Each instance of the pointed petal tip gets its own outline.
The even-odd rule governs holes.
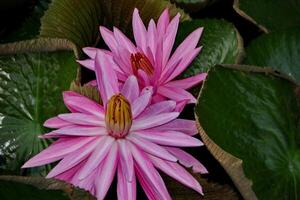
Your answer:
[[[136,76],[134,75],[130,75],[128,78],[128,79],[133,80],[137,80]]]
[[[193,167],[193,171],[194,173],[209,174],[209,171],[205,168],[201,167],[201,168],[197,166],[195,166]]]
[[[88,54],[87,55],[91,52],[95,51],[97,49],[94,47],[83,47],[82,49],[84,53]]]
[[[27,164],[27,162],[21,166],[22,169],[31,167]]]
[[[169,8],[165,8],[162,13],[161,15],[166,14],[170,15],[169,14]]]
[[[134,11],[133,13],[137,13],[138,15],[139,12],[138,7],[137,9],[135,6]]]
[[[62,94],[64,98],[66,98],[72,96],[77,95],[77,93],[73,91],[67,90],[69,91],[63,91]]]
[[[107,31],[108,29],[104,26],[99,26],[100,33],[102,31]]]
[[[178,12],[175,17],[179,19],[181,16],[182,15]]]
[[[104,37],[105,34],[109,33],[110,35],[111,31],[109,29],[103,26],[99,26],[99,30],[102,37]]]

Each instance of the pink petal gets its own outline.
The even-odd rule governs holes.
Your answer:
[[[159,77],[159,83],[162,84],[166,83],[166,81],[170,76],[172,72],[173,74],[173,71],[177,68],[179,64],[182,60],[184,58],[180,58],[175,61],[177,62],[173,62],[171,66],[166,66],[161,73]]]
[[[152,88],[149,88],[146,92],[134,100],[134,101],[131,106],[133,119],[135,119],[141,112],[145,110],[145,109],[149,104],[151,102],[152,92],[153,94]]]
[[[95,60],[95,69],[97,81],[97,83],[101,97],[104,107],[106,106],[106,102],[114,95],[119,93],[119,90],[117,77],[115,72],[113,69],[112,63],[106,58],[105,54],[100,51],[97,51],[97,54]]]
[[[132,75],[133,73],[131,65],[131,59],[130,61],[131,54],[127,49],[121,46],[117,48],[117,53],[115,53],[113,58],[114,62],[118,65],[123,74],[127,76]]]
[[[65,104],[71,111],[85,113],[94,115],[100,118],[104,118],[105,111],[101,105],[90,99],[77,93],[70,91],[65,91],[67,92],[63,92],[64,102]]]
[[[156,168],[160,169],[162,171],[168,175],[184,185],[193,189],[202,195],[204,195],[202,189],[202,188],[198,181],[182,167],[177,163],[175,163],[160,159],[153,156],[149,155],[149,157]]]
[[[83,147],[77,149],[77,151],[71,153],[64,157],[50,172],[47,176],[47,178],[52,178],[70,169],[78,164],[85,159],[86,159],[89,154],[93,151],[100,141],[102,139],[95,139]]]
[[[177,102],[176,107],[174,111],[178,112],[182,112],[184,108],[189,102],[188,98],[187,100],[184,100],[176,102],[176,104]]]
[[[79,138],[62,138],[58,140],[52,144],[47,148],[32,158],[23,165],[22,168],[26,168],[39,166],[53,162],[61,159],[65,156],[77,150],[85,145],[95,139],[94,137],[81,137]]]
[[[171,200],[171,198],[163,181],[159,174],[155,169],[149,159],[144,153],[139,150],[133,145],[131,143],[130,148],[134,157],[136,173],[140,183],[144,190],[149,200]]]
[[[83,50],[83,52],[91,58],[94,59],[96,57],[96,53],[98,49],[94,47],[85,47],[81,49]]]
[[[197,45],[201,35],[203,31],[203,28],[198,28],[190,34],[185,39],[177,48],[172,56],[168,62],[165,70],[168,70],[169,67],[173,65],[173,63],[174,63],[178,62],[176,61],[188,55],[194,50]]]
[[[73,124],[71,123],[70,123],[61,119],[58,117],[55,117],[51,118],[45,121],[43,125],[44,126],[50,128],[60,128]]]
[[[192,147],[203,146],[203,143],[199,140],[198,139],[183,133],[175,131],[157,132],[158,131],[148,130],[141,130],[143,131],[139,131],[135,132],[135,137],[139,137],[151,142],[155,143],[159,145],[173,146],[182,147]]]
[[[105,127],[87,127],[83,126],[73,125],[74,126],[70,126],[58,129],[53,131],[49,133],[44,135],[45,136],[50,136],[53,134],[61,137],[62,136],[96,136],[107,135],[107,132]]]
[[[200,73],[200,74],[184,79],[171,81],[171,82],[166,83],[165,86],[172,87],[176,87],[184,89],[188,89],[196,85],[206,79],[207,73]]]
[[[179,23],[180,15],[178,12],[177,14],[172,20],[168,26],[166,32],[166,34],[164,38],[163,45],[163,64],[161,65],[165,66],[170,56],[171,52],[172,51],[175,40],[178,27]]]
[[[93,81],[90,81],[84,84],[84,86],[90,86],[97,87],[97,81],[95,80],[91,80]]]
[[[84,60],[77,60],[78,63],[83,66],[93,71],[95,70],[95,63],[93,59],[88,59]]]
[[[158,114],[155,118],[151,117],[147,118],[149,117],[138,118],[134,120],[133,121],[131,129],[131,131],[146,129],[156,127],[167,123],[173,120],[179,116],[179,113],[177,112],[168,112],[170,113],[166,113]]]
[[[192,167],[193,171],[193,172],[198,173],[204,174],[208,173],[207,169],[195,158],[191,155],[184,151],[178,148],[172,147],[166,147],[167,150],[179,159],[179,162],[184,166],[188,168]]]
[[[164,96],[172,100],[176,101],[189,100],[188,104],[189,103],[196,103],[196,100],[194,96],[185,90],[180,88],[170,87],[164,86],[160,86],[159,88],[158,86],[158,91],[157,91],[159,94]]]
[[[117,28],[115,27],[112,29],[114,30],[114,34],[115,38],[117,41],[119,46],[123,46],[126,49],[131,53],[135,53],[136,52],[136,48],[132,42]]]
[[[148,153],[161,158],[167,160],[174,162],[175,162],[178,160],[166,150],[162,147],[156,144],[141,138],[141,137],[136,136],[136,134],[133,134],[129,136],[126,138],[136,145],[142,150]]]
[[[138,77],[140,82],[140,86],[141,86],[145,87],[150,85],[151,83],[150,84],[150,79],[147,73],[142,70],[139,69],[138,72]]]
[[[148,40],[147,41],[147,45],[150,49],[153,55],[157,54],[156,53],[157,41],[157,37],[158,37],[155,23],[153,19],[151,19],[148,26],[147,36]]]
[[[198,132],[196,125],[196,122],[193,120],[180,119],[176,119],[170,122],[154,128],[151,129],[154,131],[176,131],[185,133],[189,135],[196,135]]]
[[[72,184],[76,186],[91,192],[91,194],[95,195],[95,193],[93,189],[94,188],[94,184],[96,177],[96,176],[98,169],[96,169],[89,174],[85,179],[80,179],[78,178],[80,170],[79,168],[77,172],[74,176],[71,181]],[[85,163],[84,166],[86,165]]]
[[[136,200],[136,179],[133,170],[133,177],[131,182],[128,182],[126,179],[125,173],[120,166],[118,166],[117,177],[118,178],[117,185],[117,192],[118,200]]]
[[[87,68],[94,71],[95,69],[95,62],[96,52],[99,51],[103,52],[110,61],[113,62],[113,53],[109,51],[102,49],[95,48],[91,47],[86,47],[82,49],[90,58],[91,59],[81,60],[77,60],[78,63]],[[117,67],[114,69],[119,72],[120,72],[119,68]]]
[[[164,70],[165,73],[170,70],[172,70],[173,72],[172,66],[174,66],[174,63],[177,63],[179,59],[180,60],[185,60],[187,56],[191,57],[191,54],[195,54],[195,49],[197,45],[203,30],[203,28],[198,28],[189,35],[177,48],[168,62]],[[180,67],[185,69],[187,66],[186,64],[185,66],[182,66]],[[192,53],[193,51],[194,53]]]
[[[153,78],[155,82],[155,85],[157,85],[157,82],[160,80],[163,66],[162,63],[163,65],[163,37],[159,38],[158,38],[156,51],[155,54],[153,53],[155,56],[155,66],[154,64],[155,73]]]
[[[118,147],[117,143],[113,143],[115,144],[112,146],[110,151],[106,158],[103,162],[103,165],[97,176],[97,177],[102,177],[100,178],[95,179],[96,193],[97,199],[100,200],[104,199],[109,188],[112,182],[116,171],[118,160]]]
[[[170,101],[164,101],[153,104],[147,107],[139,116],[139,118],[154,116],[158,114],[164,113],[166,112],[170,112],[174,111],[174,110],[176,106],[176,102],[174,101],[168,100]]]
[[[100,26],[100,32],[103,39],[106,44],[112,52],[117,52],[118,44],[115,38],[114,39],[114,34],[109,30],[106,28],[102,26]]]
[[[120,155],[120,165],[122,168],[123,173],[125,173],[126,179],[126,180],[130,182],[132,181],[134,177],[134,173],[133,158],[131,153],[128,147],[128,142],[125,140],[118,139]]]
[[[104,118],[101,118],[97,116],[93,115],[86,114],[80,113],[67,113],[65,114],[60,114],[57,116],[61,119],[70,123],[81,125],[96,126],[105,126],[105,123]]]
[[[202,47],[200,47],[195,49],[191,52],[183,59],[181,61],[175,69],[171,69],[171,73],[172,72],[168,78],[167,78],[166,82],[168,82],[176,77],[184,71],[191,63],[194,59],[199,53],[201,51]]]
[[[78,63],[91,70],[95,71],[95,63],[96,51],[100,51],[104,53],[109,62],[112,63],[111,65],[114,69],[116,72],[118,79],[122,80],[122,81],[126,80],[127,77],[125,77],[124,73],[120,68],[118,65],[115,65],[113,55],[115,55],[111,52],[106,50],[94,48],[89,47],[89,49],[93,49],[94,50],[89,50],[89,55],[94,57],[91,59],[81,60],[77,60]]]
[[[169,24],[169,14],[168,9],[165,9],[162,13],[158,20],[157,25],[158,36],[159,35],[164,35]]]
[[[135,99],[139,96],[139,86],[137,80],[135,76],[129,76],[125,83],[124,83],[123,87],[121,91],[122,95],[123,95],[128,99],[130,103],[133,103]]]
[[[82,162],[70,169],[56,176],[55,175],[55,179],[61,180],[67,182],[71,183],[73,178],[75,175],[81,168],[85,163],[84,161]]]
[[[145,52],[146,52],[147,44],[147,38],[146,40],[147,33],[146,29],[139,15],[139,11],[135,8],[133,14],[132,24],[135,41],[136,41],[136,45],[140,48]]]
[[[87,55],[92,59],[95,59],[96,55],[97,50],[98,51],[101,51],[111,57],[112,57],[112,52],[104,49],[100,49],[93,47],[86,47],[82,48],[83,52]]]
[[[153,94],[152,101],[153,104],[163,101],[166,101],[166,97],[163,96],[157,93],[156,92],[154,96]]]
[[[110,150],[111,147],[115,141],[115,139],[109,136],[105,137],[104,136],[94,151],[89,157],[85,165],[80,172],[79,177],[77,177],[81,180],[85,178],[95,169],[99,166],[102,161],[103,161]]]

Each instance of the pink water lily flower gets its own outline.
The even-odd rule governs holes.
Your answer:
[[[147,30],[140,17],[137,9],[135,9],[133,14],[132,27],[135,40],[134,45],[118,28],[114,27],[113,32],[104,27],[100,26],[100,31],[102,38],[111,51],[102,50],[107,58],[115,67],[118,79],[124,82],[130,75],[135,75],[138,79],[141,88],[152,85],[154,93],[153,101],[158,102],[167,99],[176,100],[179,112],[184,107],[186,103],[196,103],[195,97],[185,90],[190,88],[204,80],[207,74],[201,73],[195,76],[179,80],[173,80],[184,71],[199,53],[202,47],[197,47],[198,42],[204,28],[199,28],[192,32],[177,48],[171,56],[171,54],[175,39],[179,23],[180,16],[179,12],[170,22],[169,14],[167,8],[161,15],[156,25],[153,19],[150,21]],[[95,64],[96,48],[87,47],[82,50],[90,57],[90,59],[78,61],[81,65],[95,71]]]
[[[200,184],[183,167],[193,167],[194,172],[208,173],[203,165],[189,154],[178,147],[195,147],[203,145],[201,141],[193,137],[197,132],[194,120],[177,119],[179,113],[174,111],[176,103],[171,100],[150,104],[153,91],[152,87],[146,87],[140,92],[138,82],[135,76],[130,76],[120,88],[115,72],[108,57],[102,51],[98,51],[95,62],[95,68],[98,88],[102,98],[103,106],[89,99],[74,92],[68,91],[63,93],[64,101],[71,113],[61,114],[46,121],[44,125],[55,130],[42,136],[46,138],[59,138],[53,144],[24,164],[22,168],[34,167],[57,161],[59,162],[46,177],[51,178],[57,178],[89,191],[99,200],[104,199],[116,173],[117,177],[117,192],[119,200],[136,200],[136,177],[150,200],[167,200],[171,198],[163,181],[157,170],[158,169],[185,185],[203,194]]]

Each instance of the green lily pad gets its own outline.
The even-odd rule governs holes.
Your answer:
[[[300,28],[300,20],[299,16],[300,12],[300,0],[263,0],[265,1],[257,0],[234,0],[234,8],[239,14],[252,22],[260,27],[264,32],[280,30],[291,28],[296,28],[296,27]]]
[[[198,121],[204,133],[217,145],[225,151],[234,156],[242,160],[242,166],[246,177],[252,181],[252,188],[258,199],[298,199],[300,192],[299,183],[300,185],[300,121],[299,86],[285,79],[272,75],[276,74],[270,70],[257,67],[233,66],[231,68],[215,67],[211,69],[200,93],[195,110]],[[233,180],[238,187],[240,183]],[[216,156],[213,149],[209,150]],[[245,192],[240,191],[245,198]]]
[[[244,62],[247,64],[260,66],[267,67],[271,67],[279,71],[284,73],[292,79],[300,84],[300,64],[299,60],[300,56],[300,29],[296,30],[292,29],[287,31],[274,32],[269,34],[264,35],[254,40],[246,49],[246,58]]]
[[[39,34],[43,37],[61,38],[68,39],[81,48],[87,46],[94,46],[98,43],[100,35],[99,32],[99,26],[102,25],[111,27],[113,25],[128,33],[131,31],[131,21],[133,10],[135,7],[139,9],[143,20],[148,21],[152,18],[158,18],[162,11],[165,7],[170,7],[170,13],[173,15],[178,12],[183,13],[183,19],[188,17],[182,10],[178,9],[172,4],[164,0],[147,0],[143,1],[135,0],[108,1],[102,0],[89,0],[85,1],[79,0],[53,0],[42,19],[41,33]]]
[[[52,179],[47,179],[40,177],[32,177],[10,176],[0,176],[0,199],[7,200],[41,200],[83,200],[81,199],[88,200],[94,200],[95,198],[87,192],[83,190],[70,185],[61,181],[56,180]]]
[[[203,19],[199,20],[186,21],[180,24],[176,40],[177,45],[184,40],[187,35],[199,27],[204,27],[203,34],[198,46],[204,46],[199,54],[186,70],[182,74],[183,77],[187,77],[195,75],[202,72],[206,72],[213,66],[217,64],[235,64],[240,63],[244,53],[243,45],[243,41],[234,25],[224,20],[210,19]]]
[[[69,50],[57,51],[24,53],[24,51],[34,51],[32,45],[35,42],[26,44],[22,50],[13,52],[13,54],[0,56],[0,145],[0,156],[6,161],[0,165],[2,169],[14,170],[16,173],[20,173],[20,167],[27,160],[48,146],[49,141],[39,139],[38,135],[45,133],[47,131],[43,126],[43,122],[47,119],[65,111],[65,107],[62,100],[62,91],[67,90],[72,80],[76,78],[77,66],[73,52]],[[60,44],[52,43],[45,43],[43,47],[45,51],[51,49]],[[46,171],[44,166],[39,169],[30,169],[25,173],[41,173]],[[0,48],[0,52],[2,52],[3,48]],[[7,50],[11,49],[8,45]],[[51,48],[47,48],[49,44]]]

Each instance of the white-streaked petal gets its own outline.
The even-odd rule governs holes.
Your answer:
[[[167,123],[175,119],[179,116],[179,113],[177,112],[169,112],[171,113],[166,113],[158,114],[155,118],[151,117],[147,118],[149,117],[138,118],[134,120],[133,121],[131,129],[131,131],[140,130],[156,127]]]
[[[142,150],[148,153],[161,158],[167,160],[174,162],[178,161],[177,160],[177,159],[161,146],[136,136],[134,133],[126,138],[136,145]]]
[[[104,136],[101,141],[95,149],[94,151],[89,157],[85,165],[82,170],[81,170],[78,178],[80,179],[84,179],[85,178],[96,168],[100,165],[100,164],[105,158],[114,142],[115,142],[115,139],[109,136]]]

